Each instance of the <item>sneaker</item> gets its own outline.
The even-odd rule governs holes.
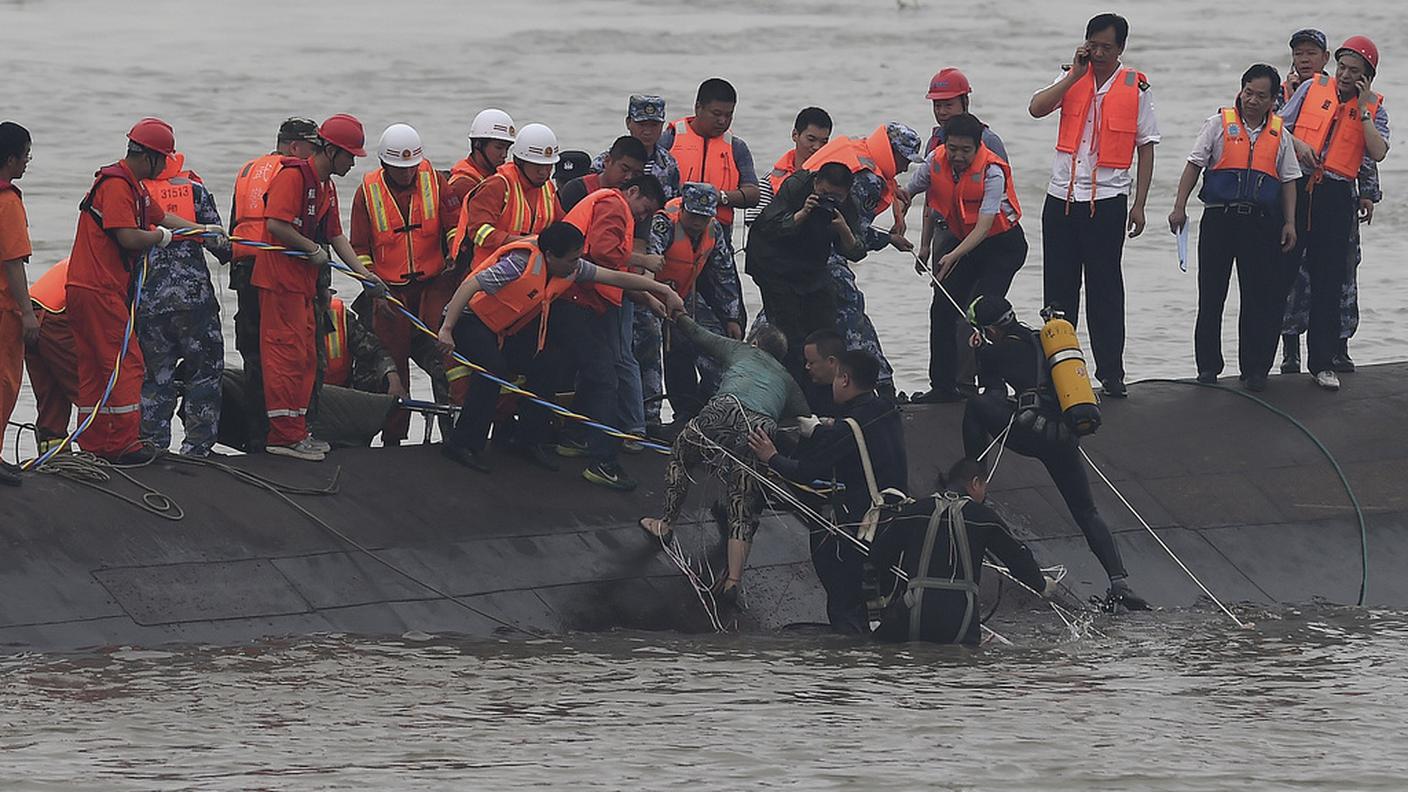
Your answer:
[[[588,456],[588,446],[585,440],[568,437],[564,437],[556,445],[555,451],[558,456],[569,458],[578,458]]]
[[[1330,391],[1337,391],[1340,387],[1340,383],[1337,374],[1332,370],[1326,370],[1314,374],[1314,381],[1317,386]]]
[[[17,466],[6,462],[0,461],[0,484],[12,486],[22,486],[21,469]]]
[[[631,478],[617,462],[599,462],[586,467],[582,473],[583,478],[592,483],[620,491],[631,491],[637,487],[638,482]]]
[[[125,466],[146,465],[166,453],[165,449],[144,443],[137,448],[110,460],[114,465]]]
[[[1121,399],[1129,397],[1127,387],[1122,379],[1112,379],[1110,380],[1103,380],[1101,383],[1104,394],[1112,398],[1117,398]]]
[[[1107,595],[1107,607],[1112,613],[1121,606],[1128,610],[1133,611],[1150,610],[1149,604],[1141,597],[1135,594],[1125,578],[1121,578],[1117,580],[1112,580]]]
[[[909,398],[909,404],[954,403],[964,401],[964,396],[955,388],[937,388],[913,394]]]
[[[480,454],[470,449],[446,443],[442,445],[441,452],[443,456],[463,466],[482,473],[488,473],[492,472],[491,468],[482,458]]]
[[[1267,385],[1267,379],[1266,375],[1248,375],[1243,379],[1242,384],[1243,388],[1251,392],[1261,392],[1265,390]]]
[[[515,446],[515,452],[528,461],[538,467],[555,473],[560,469],[554,453],[548,448],[542,445],[533,444]]]
[[[268,444],[265,448],[266,453],[308,461],[321,461],[325,459],[326,453],[320,450],[310,442],[311,437],[306,437],[292,445],[278,445]]]
[[[1339,373],[1353,373],[1355,370],[1355,364],[1347,353],[1338,353],[1331,357],[1330,365],[1333,371]]]
[[[622,452],[634,455],[642,454],[646,449],[640,440],[626,439],[622,441],[621,448]]]
[[[330,452],[332,449],[332,445],[325,441],[309,435],[305,440],[311,445],[309,446],[325,454]]]
[[[1205,372],[1197,374],[1196,382],[1203,384],[1216,384],[1218,377],[1217,373]]]

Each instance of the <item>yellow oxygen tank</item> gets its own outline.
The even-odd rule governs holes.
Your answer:
[[[1090,435],[1100,427],[1101,414],[1074,326],[1058,311],[1048,310],[1041,313],[1046,320],[1040,333],[1041,345],[1048,362],[1052,386],[1067,423],[1077,435]]]

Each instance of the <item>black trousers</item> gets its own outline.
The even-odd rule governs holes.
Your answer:
[[[1017,225],[1005,232],[987,238],[962,259],[943,281],[944,288],[965,310],[976,297],[1005,297],[1016,274],[1025,263],[1028,245],[1021,227]],[[939,391],[951,390],[956,386],[959,355],[957,344],[958,323],[964,317],[943,292],[935,285],[930,308],[930,357],[929,372],[930,388]],[[950,235],[942,252],[946,254],[957,246],[960,241]]]
[[[1125,375],[1122,359],[1125,339],[1124,290],[1121,263],[1127,216],[1127,195],[1122,195],[1091,202],[1071,202],[1068,207],[1066,200],[1047,195],[1042,214],[1043,238],[1043,299],[1047,305],[1059,305],[1073,325],[1078,323],[1081,286],[1084,278],[1091,345],[1098,381],[1122,380]]]
[[[1224,366],[1222,351],[1222,316],[1235,261],[1239,288],[1238,353],[1239,372],[1244,376],[1265,376],[1271,368],[1284,312],[1285,295],[1281,288],[1283,264],[1280,243],[1281,216],[1263,212],[1239,213],[1236,208],[1212,207],[1203,212],[1198,243],[1198,306],[1194,337],[1196,366],[1199,374],[1220,374]]]
[[[810,546],[815,570],[826,594],[828,619],[835,632],[864,635],[869,633],[869,621],[864,592],[864,560],[854,545],[847,540],[836,537],[829,531],[814,527],[810,535]],[[838,516],[838,522],[848,522],[850,519]]]
[[[539,323],[535,320],[500,343],[497,335],[474,314],[466,314],[456,323],[453,332],[457,352],[501,378],[511,381],[519,374],[527,375],[525,389],[540,394],[550,394],[555,380],[554,357],[546,348],[542,354],[537,351]],[[500,385],[482,376],[470,376],[461,412],[447,440],[448,444],[478,452],[484,451],[500,392]],[[546,409],[523,398],[519,406],[518,436],[526,444],[540,444],[547,441],[549,434],[549,413]],[[551,315],[553,322],[557,319],[555,310]]]
[[[800,293],[784,284],[775,284],[764,281],[758,283],[768,323],[782,331],[788,339],[788,352],[784,363],[790,372],[805,382],[805,374],[802,350],[807,336],[818,330],[836,328],[838,305],[834,286],[828,283],[815,290]]]
[[[1066,442],[1053,441],[1014,423],[1006,441],[1006,449],[1037,460],[1043,464],[1094,554],[1110,578],[1126,576],[1121,555],[1110,531],[1095,505],[1078,440],[1073,436]],[[985,450],[991,439],[1003,431],[1013,414],[1013,407],[1005,396],[986,390],[982,395],[967,401],[963,418],[963,437],[966,455],[974,460]]]
[[[1356,222],[1356,202],[1350,182],[1327,178],[1312,187],[1309,177],[1304,177],[1297,184],[1297,245],[1281,268],[1282,280],[1278,293],[1283,307],[1295,279],[1300,262],[1304,260],[1310,279],[1310,307],[1306,366],[1312,374],[1331,369],[1331,361],[1339,346],[1341,326],[1340,300],[1348,272],[1349,246]]]
[[[253,259],[231,262],[230,275],[230,286],[236,292],[237,307],[234,319],[235,344],[242,360],[244,375],[244,397],[246,430],[249,438],[247,449],[250,453],[262,452],[268,429],[262,378],[259,290],[250,284],[253,268]]]

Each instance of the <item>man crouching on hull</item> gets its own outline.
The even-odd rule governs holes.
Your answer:
[[[986,481],[982,465],[966,457],[953,465],[946,476],[947,489],[913,504],[882,525],[871,548],[871,559],[878,576],[884,604],[874,636],[881,641],[978,644],[980,630],[979,585],[984,557],[989,553],[1005,566],[1013,577],[1042,596],[1050,596],[1056,584],[1044,576],[1028,547],[1013,537],[1001,518],[985,503]],[[905,574],[904,579],[890,570],[898,566]]]
[[[1005,448],[1040,461],[1046,468],[1087,542],[1109,577],[1109,605],[1135,610],[1148,609],[1148,604],[1131,590],[1117,545],[1094,504],[1074,422],[1064,414],[1052,383],[1052,371],[1037,332],[1020,323],[1006,298],[978,298],[970,309],[969,320],[987,340],[977,350],[979,381],[984,387],[983,394],[966,402],[963,420],[963,440],[967,458],[980,459],[993,439],[1009,427]],[[1011,385],[1016,397],[1008,396],[1007,385]]]

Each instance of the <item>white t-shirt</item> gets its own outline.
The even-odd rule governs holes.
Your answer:
[[[1110,78],[1097,88],[1095,97],[1087,114],[1075,160],[1075,176],[1074,191],[1070,192],[1072,173],[1072,159],[1070,154],[1056,151],[1047,194],[1065,200],[1069,194],[1078,203],[1092,200],[1091,187],[1094,183],[1094,200],[1100,200],[1130,193],[1132,182],[1130,169],[1095,168],[1091,148],[1096,120],[1102,108],[1104,98],[1123,68],[1122,64],[1115,69]],[[1161,139],[1153,104],[1152,90],[1140,90],[1135,147],[1150,143],[1157,144]],[[1065,79],[1064,71],[1051,85]]]
[[[1210,117],[1203,126],[1188,157],[1187,161],[1201,168],[1207,168],[1221,159],[1224,148],[1222,114],[1219,112]],[[1302,173],[1295,154],[1291,135],[1288,128],[1283,127],[1278,146],[1276,165],[1280,182],[1289,182],[1298,180]],[[1261,126],[1246,129],[1248,135],[1254,146],[1265,127],[1265,121]]]

